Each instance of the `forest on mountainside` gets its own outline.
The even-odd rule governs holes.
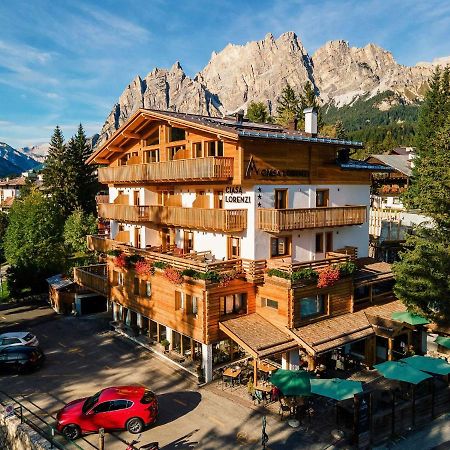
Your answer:
[[[347,139],[364,142],[365,148],[358,152],[358,157],[362,158],[374,153],[384,153],[396,146],[413,146],[415,138],[418,115],[420,103],[406,104],[400,101],[392,91],[387,91],[370,98],[361,98],[349,105],[338,108],[332,105],[323,105],[323,120],[326,125],[333,125],[340,120],[345,130]],[[390,103],[390,108],[386,110],[381,110],[378,105]]]

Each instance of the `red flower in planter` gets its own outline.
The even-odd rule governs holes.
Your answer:
[[[115,257],[114,260],[114,264],[118,267],[123,269],[127,267],[128,266],[128,262],[127,257],[125,254],[126,253],[121,253],[120,255]]]
[[[154,269],[152,264],[149,262],[145,260],[141,260],[135,263],[135,270],[137,274],[142,275],[149,275],[154,273]]]
[[[182,284],[183,282],[183,277],[182,273],[179,270],[169,267],[165,269],[164,270],[164,275],[168,280],[174,284]]]
[[[333,266],[329,266],[324,268],[319,271],[319,275],[317,285],[318,288],[322,288],[331,286],[335,284],[340,278],[340,273],[339,268]]]

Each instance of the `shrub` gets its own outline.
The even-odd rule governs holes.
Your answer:
[[[219,283],[221,280],[220,276],[217,272],[213,271],[209,271],[205,273],[202,273],[200,277],[200,278],[206,281],[209,281],[213,283]]]
[[[228,284],[238,276],[238,271],[237,273],[234,269],[233,271],[228,272],[220,275],[220,277],[219,286],[224,287],[228,286]]]
[[[113,249],[114,250],[110,250],[106,252],[107,255],[115,257],[119,256],[122,252],[121,250]]]
[[[357,268],[356,264],[350,261],[344,263],[342,263],[338,265],[339,272],[341,277],[352,275],[356,272]]]
[[[181,272],[182,276],[185,276],[190,277],[195,279],[199,278],[199,272],[193,269],[185,269]]]
[[[160,345],[166,348],[170,345],[170,342],[166,339],[164,339],[160,341]]]
[[[294,272],[291,276],[291,280],[292,282],[296,282],[302,280],[310,280],[315,281],[319,278],[319,273],[315,270],[310,268],[306,268],[299,271]]]
[[[168,266],[168,264],[164,262],[160,261],[157,261],[153,263],[153,267],[159,269],[163,270],[167,268]]]
[[[334,285],[340,278],[340,272],[338,267],[334,266],[329,266],[320,270],[319,273],[317,287],[320,288],[328,287]]]
[[[267,271],[267,275],[270,277],[274,276],[275,277],[286,279],[290,279],[290,275],[288,273],[278,269],[268,269]]]
[[[145,259],[141,256],[137,255],[130,255],[132,256],[128,256],[128,260],[129,264],[134,265],[140,261],[142,261]]]

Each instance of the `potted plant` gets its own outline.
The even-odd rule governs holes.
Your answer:
[[[203,371],[203,368],[201,364],[199,364],[196,366],[196,370],[199,384],[201,384],[205,382]]]
[[[159,345],[161,349],[164,353],[167,353],[169,350],[170,342],[166,339],[164,339],[160,341]]]

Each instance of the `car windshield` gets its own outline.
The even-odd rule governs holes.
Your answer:
[[[24,338],[25,342],[26,340],[27,342],[32,340],[34,336],[30,333],[28,333]]]
[[[103,391],[100,391],[88,398],[86,400],[83,405],[82,410],[82,411],[84,414],[86,413],[97,403],[102,392]]]

